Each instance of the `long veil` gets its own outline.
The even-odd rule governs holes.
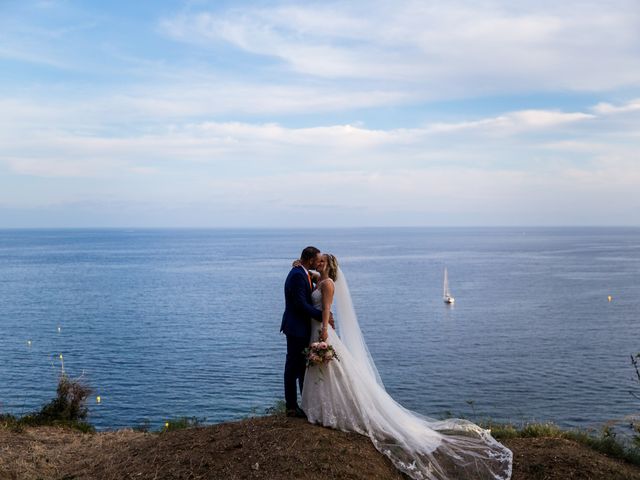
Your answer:
[[[383,388],[383,384],[377,369],[364,340],[353,305],[347,282],[342,270],[338,266],[338,276],[334,283],[335,287],[334,294],[334,304],[339,321],[337,324],[339,335],[344,345],[350,353],[353,360],[357,362],[359,371],[368,375],[379,385]]]
[[[474,479],[507,480],[512,476],[512,452],[494,439],[488,431],[467,420],[459,419],[436,420],[405,409],[386,392],[377,369],[364,340],[352,302],[347,282],[340,268],[335,283],[334,304],[339,337],[346,350],[344,359],[339,363],[348,363],[344,367],[354,372],[351,388],[358,401],[358,424],[365,428],[356,428],[360,433],[368,435],[377,449],[388,457],[398,469],[416,480],[435,480]]]

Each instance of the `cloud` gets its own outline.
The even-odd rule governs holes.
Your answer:
[[[5,123],[10,126],[16,122],[33,122],[50,128],[60,121],[69,123],[76,119],[78,124],[97,123],[104,125],[127,123],[134,126],[142,122],[153,125],[216,118],[232,119],[250,116],[267,118],[289,115],[317,115],[352,110],[378,108],[411,103],[411,96],[408,92],[359,88],[339,88],[328,85],[299,86],[283,84],[263,84],[247,82],[227,82],[214,79],[190,79],[187,72],[179,82],[153,82],[148,85],[123,85],[107,91],[78,91],[68,90],[64,87],[34,87],[22,90],[12,96],[0,97],[0,124]]]
[[[73,117],[69,124],[52,120],[65,112],[51,112],[41,105],[23,104],[16,101],[0,103],[24,115],[16,125],[7,118],[0,136],[0,162],[17,174],[51,177],[93,177],[116,178],[120,175],[153,175],[163,172],[175,172],[190,164],[207,176],[223,169],[232,177],[246,170],[268,175],[294,171],[303,172],[327,169],[338,171],[361,168],[376,170],[454,166],[473,168],[504,169],[506,164],[513,172],[529,168],[529,161],[552,168],[554,164],[581,164],[583,168],[597,156],[616,150],[621,157],[632,154],[608,137],[612,124],[618,139],[635,135],[636,130],[632,122],[622,129],[615,121],[615,115],[551,110],[527,110],[507,112],[497,116],[452,123],[436,122],[413,128],[373,129],[360,124],[348,124],[305,127],[288,127],[277,123],[219,122],[214,121],[166,123],[118,132],[74,117],[77,112],[71,104],[67,113]],[[48,128],[40,128],[37,118],[44,118]]]
[[[430,129],[435,132],[454,132],[462,130],[480,130],[509,133],[543,129],[582,121],[595,118],[595,115],[580,112],[566,113],[566,112],[542,110],[523,110],[508,113],[497,117],[456,123],[437,123],[432,125]]]
[[[405,92],[370,88],[339,88],[327,85],[321,86],[289,85],[284,80],[281,84],[235,82],[229,83],[214,80],[206,82],[182,82],[171,85],[155,85],[150,88],[140,89],[133,87],[130,91],[121,93],[114,99],[117,105],[131,106],[143,114],[168,117],[213,116],[228,115],[277,115],[333,112],[347,110],[395,105],[409,102],[411,96]]]
[[[626,103],[622,105],[616,106],[610,103],[604,102],[599,103],[592,108],[595,113],[603,115],[626,113],[631,112],[640,111],[640,99],[636,99]]]
[[[187,2],[179,13],[156,17],[156,7],[133,12],[118,6],[84,6],[47,2],[40,15],[25,7],[12,17],[0,49],[8,74],[0,81],[7,92],[0,96],[0,203],[14,207],[46,205],[91,217],[117,218],[126,205],[140,218],[162,222],[170,211],[174,222],[255,224],[284,222],[309,209],[330,209],[338,224],[538,223],[589,218],[605,221],[604,203],[633,218],[640,177],[637,155],[640,102],[634,93],[640,83],[640,32],[637,28],[640,12],[633,0],[551,2],[389,1],[346,2],[269,3]],[[132,13],[116,36],[106,23]],[[309,199],[302,208],[291,204],[289,193]]]
[[[218,49],[225,43],[242,51],[276,60],[293,72],[320,78],[348,78],[372,81],[390,80],[415,86],[426,99],[436,90],[440,98],[447,95],[475,95],[480,93],[553,89],[599,90],[639,84],[640,80],[639,46],[640,32],[637,28],[640,13],[633,3],[626,0],[605,2],[574,2],[518,4],[491,1],[480,3],[457,1],[443,3],[402,1],[391,4],[383,2],[326,2],[301,6],[236,7],[226,10],[185,13],[161,21],[161,29],[171,38],[205,48]]]

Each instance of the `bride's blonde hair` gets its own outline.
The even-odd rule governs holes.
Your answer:
[[[326,252],[325,256],[327,260],[328,276],[334,281],[336,281],[338,272],[338,262],[336,257],[332,254]]]

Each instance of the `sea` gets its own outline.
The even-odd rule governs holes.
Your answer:
[[[336,255],[347,279],[364,336],[388,392],[405,407],[432,418],[457,417],[500,422],[554,422],[564,428],[598,429],[613,422],[623,423],[640,410],[640,386],[629,358],[640,351],[640,228],[380,228],[318,229],[124,229],[0,230],[0,412],[21,415],[34,411],[53,398],[61,372],[87,383],[94,390],[88,400],[89,420],[100,430],[142,426],[157,427],[170,420],[187,416],[206,424],[260,415],[281,400],[286,338],[278,331],[284,306],[283,284],[292,262],[308,244]],[[443,273],[446,266],[455,305],[443,303]]]

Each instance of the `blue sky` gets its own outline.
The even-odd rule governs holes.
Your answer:
[[[0,0],[0,227],[273,227],[469,225],[640,225],[640,5],[635,1],[450,1],[274,2],[168,1],[104,2]]]

